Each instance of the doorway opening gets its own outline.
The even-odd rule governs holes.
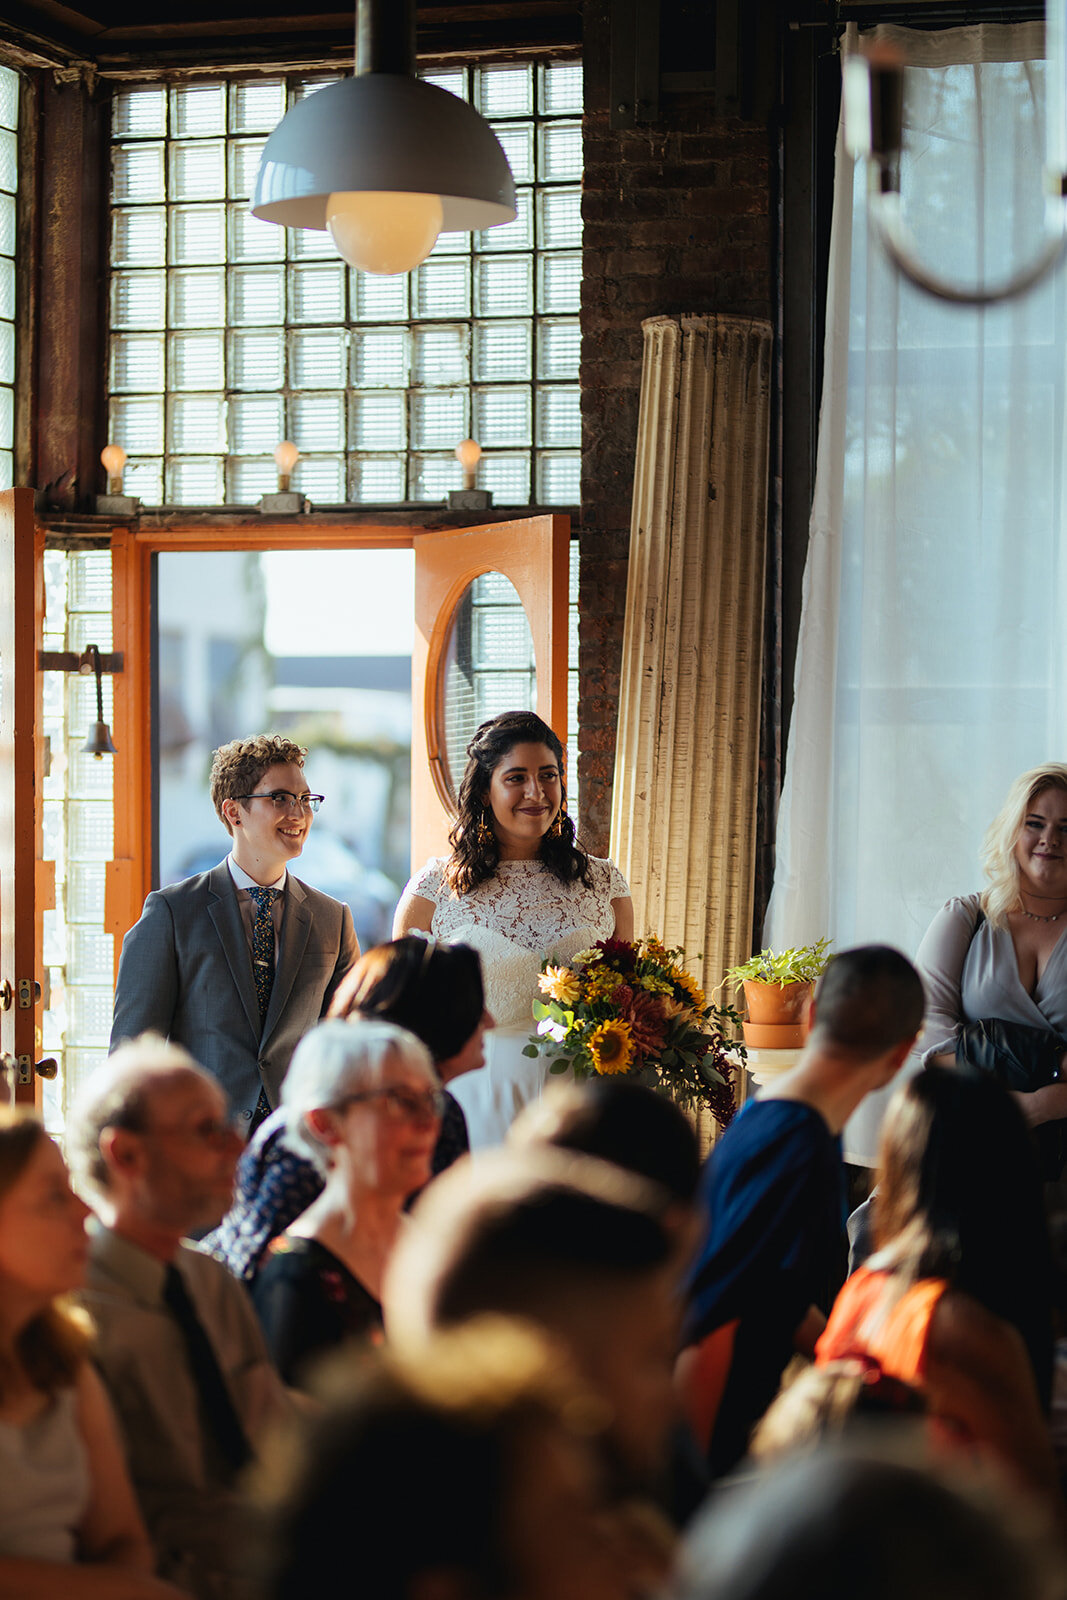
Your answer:
[[[208,781],[212,752],[224,742],[262,732],[278,732],[308,748],[306,767],[310,787],[326,796],[295,871],[302,880],[350,904],[363,949],[389,938],[393,909],[410,871],[411,664],[414,605],[414,552],[400,549],[166,551],[157,555],[154,748],[158,881],[161,886],[215,866],[227,854],[231,843],[210,802]]]

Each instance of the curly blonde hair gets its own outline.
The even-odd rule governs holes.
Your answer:
[[[1014,852],[1026,815],[1039,795],[1051,788],[1067,791],[1067,763],[1049,762],[1024,772],[1013,783],[1002,807],[987,831],[980,852],[980,860],[990,886],[980,894],[982,908],[991,928],[1005,927],[1008,914],[1022,908],[1019,884],[1019,871]]]
[[[294,765],[302,769],[308,750],[282,735],[262,734],[232,741],[214,750],[210,775],[210,795],[217,813],[228,833],[232,835],[233,830],[223,813],[223,802],[228,799],[238,799],[253,792],[266,771],[274,765]]]

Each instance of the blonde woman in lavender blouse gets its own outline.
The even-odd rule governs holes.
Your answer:
[[[567,815],[562,746],[556,734],[532,712],[507,712],[481,725],[468,748],[469,758],[458,796],[458,818],[450,836],[451,855],[428,862],[408,883],[395,914],[394,938],[419,930],[472,945],[481,955],[487,1008],[496,1024],[485,1040],[486,1066],[451,1083],[450,1090],[463,1107],[472,1148],[500,1143],[519,1109],[542,1092],[547,1070],[546,1060],[523,1057],[522,1051],[534,1027],[532,1012],[542,960],[550,958],[563,963],[601,939],[633,937],[633,906],[625,880],[611,861],[588,856],[576,842],[573,820]]]
[[[954,1065],[958,1040],[966,1024],[995,1020],[1037,1032],[1010,1034],[1018,1054],[1033,1060],[1035,1048],[1050,1063],[1045,1076],[1057,1080],[1064,1072],[1067,1043],[1067,763],[1048,763],[1020,775],[982,843],[982,861],[989,884],[985,891],[950,900],[934,918],[915,958],[928,992],[923,1061]],[[1067,1118],[1067,1082],[1051,1081],[1015,1096],[1031,1127]]]

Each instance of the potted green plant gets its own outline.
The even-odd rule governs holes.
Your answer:
[[[830,959],[830,939],[824,938],[812,944],[787,949],[778,953],[765,949],[727,972],[723,980],[723,988],[735,992],[744,988],[747,1018],[743,1025],[746,1045],[752,1048],[797,1048],[804,1042],[803,1012],[815,984]]]

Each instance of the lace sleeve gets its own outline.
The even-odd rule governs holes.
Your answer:
[[[608,880],[607,895],[610,900],[631,897],[631,891],[626,879],[613,861],[606,857],[604,863],[607,870]]]
[[[443,873],[445,858],[432,858],[410,879],[405,892],[418,896],[437,903],[445,896],[445,889]]]

